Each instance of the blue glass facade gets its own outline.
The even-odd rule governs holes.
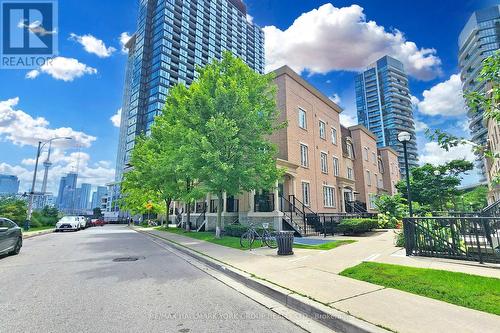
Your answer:
[[[418,166],[418,156],[412,106],[407,75],[401,62],[386,55],[355,77],[356,100],[358,123],[363,125],[372,131],[377,137],[377,147],[384,147],[389,146],[398,152],[401,172],[404,174],[403,146],[397,139],[398,134],[403,131],[409,132],[413,139],[407,146],[410,167]]]
[[[120,181],[134,145],[135,139],[140,133],[149,133],[154,118],[162,109],[170,87],[178,83],[190,84],[197,77],[196,66],[203,66],[215,58],[220,58],[225,49],[244,60],[251,68],[262,74],[264,70],[264,33],[260,28],[247,20],[246,6],[239,0],[140,0],[139,14],[136,32],[128,44],[129,54],[125,86],[117,165],[116,180]]]
[[[485,83],[477,82],[477,77],[481,69],[481,62],[500,48],[500,5],[496,5],[473,13],[464,27],[459,36],[458,42],[459,46],[459,65],[461,72],[461,77],[464,92],[475,91],[482,92],[485,88]],[[468,116],[470,120],[469,126],[473,142],[477,144],[482,145],[486,143],[487,131],[483,122],[483,112],[469,112]],[[484,161],[480,160],[479,165],[480,169],[484,171]]]

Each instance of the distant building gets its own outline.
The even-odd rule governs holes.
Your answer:
[[[461,72],[461,78],[463,85],[463,92],[486,92],[485,88],[486,82],[479,82],[477,78],[482,68],[482,61],[496,51],[500,49],[500,5],[496,5],[491,7],[475,11],[470,17],[460,34],[458,39],[459,49],[458,61]],[[483,120],[483,114],[484,110],[479,110],[479,112],[469,111],[468,115],[469,119],[469,126],[473,142],[479,145],[486,145],[487,137],[487,125]],[[477,164],[484,176],[486,173],[484,159],[480,159]]]
[[[81,210],[85,210],[89,209],[90,201],[90,197],[92,185],[87,183],[83,183],[80,188],[78,202],[78,208]]]
[[[57,203],[58,208],[63,211],[70,212],[77,208],[76,191],[77,179],[78,177],[76,173],[68,173],[67,175],[61,178],[58,192]]]
[[[407,74],[401,62],[389,56],[384,56],[370,66],[360,74],[356,76],[355,82],[358,123],[364,126],[376,135],[376,143],[379,148],[392,147],[398,154],[401,173],[405,174],[403,146],[397,139],[399,133],[405,131],[411,133],[412,139],[407,145],[409,168],[418,166],[418,153],[417,149],[414,119]]]
[[[98,186],[96,190],[92,193],[91,206],[90,208],[92,209],[97,208],[101,208],[102,198],[106,196],[107,192],[107,187],[103,186]]]
[[[19,180],[17,176],[13,175],[0,174],[0,195],[14,195],[18,193],[19,191],[19,184],[20,184]]]
[[[36,193],[33,197],[33,209],[35,210],[39,210],[44,208],[48,206],[49,207],[54,207],[55,205],[55,201],[53,196],[51,193],[47,192],[48,193]]]

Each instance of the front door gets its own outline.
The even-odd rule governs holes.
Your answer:
[[[352,204],[352,192],[350,191],[345,191],[344,194],[344,202],[345,212],[351,213],[353,211]]]

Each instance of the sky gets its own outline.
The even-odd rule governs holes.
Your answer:
[[[459,147],[446,152],[424,138],[425,128],[445,130],[457,135],[469,137],[457,61],[459,33],[474,10],[497,4],[499,1],[483,0],[353,1],[247,0],[249,19],[264,29],[266,38],[266,70],[271,70],[286,63],[342,107],[341,121],[347,126],[356,124],[354,81],[356,73],[386,53],[403,61],[410,78],[410,89],[414,103],[420,162],[438,164],[457,158],[474,159],[469,146]],[[51,65],[32,70],[0,70],[0,173],[15,174],[21,179],[20,192],[28,191],[33,173],[37,141],[58,136],[72,136],[74,140],[54,143],[51,159],[54,164],[50,171],[48,189],[56,194],[60,177],[71,171],[79,171],[79,183],[87,182],[97,186],[113,180],[119,133],[119,122],[127,55],[122,45],[135,30],[138,6],[138,0],[58,0],[58,57]],[[477,183],[479,177],[473,172],[464,178],[463,184]],[[42,176],[41,171],[38,176],[38,191]],[[44,150],[41,161],[47,156]]]

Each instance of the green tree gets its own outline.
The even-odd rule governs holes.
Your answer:
[[[33,212],[31,224],[33,227],[44,226],[53,226],[56,224],[60,217],[60,213],[57,208],[53,207],[45,206],[43,209],[39,210]]]
[[[463,210],[467,210],[471,209],[473,211],[479,211],[488,205],[487,201],[488,187],[483,185],[484,186],[478,186],[471,190],[467,191],[462,191],[457,195],[456,199],[457,203],[460,202],[460,205],[464,205]]]
[[[102,218],[103,216],[103,214],[101,208],[97,207],[95,208],[93,208],[93,217],[96,218]]]
[[[27,204],[25,200],[18,199],[13,197],[0,197],[0,216],[10,219],[18,224],[22,224],[26,220],[27,214]]]
[[[417,202],[425,206],[429,206],[434,210],[445,210],[451,207],[454,201],[453,199],[458,193],[457,187],[461,182],[461,176],[474,168],[471,162],[463,160],[454,160],[439,166],[427,164],[411,169],[410,183],[412,192],[412,200]],[[405,199],[407,194],[405,181],[401,180],[396,186]]]

